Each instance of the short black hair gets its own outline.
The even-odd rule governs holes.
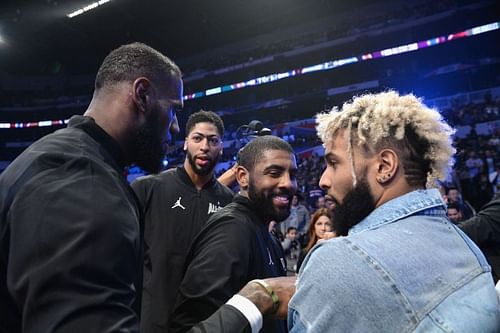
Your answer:
[[[106,86],[112,86],[121,82],[132,81],[139,77],[143,76],[153,81],[157,81],[161,78],[176,76],[181,78],[181,72],[178,66],[169,58],[153,48],[142,43],[130,43],[132,44],[123,45],[109,53],[103,61],[96,76],[95,87],[96,91]]]
[[[249,171],[252,171],[256,163],[262,156],[265,151],[272,150],[277,150],[286,151],[290,153],[290,154],[294,154],[293,148],[291,147],[289,143],[278,137],[270,135],[265,136],[257,137],[241,149],[238,154],[239,158],[238,163]]]
[[[461,210],[459,205],[456,203],[448,203],[447,205],[447,209],[454,209],[458,211],[456,212],[460,212],[463,210]]]
[[[186,124],[186,136],[188,135],[196,124],[204,122],[213,124],[217,129],[220,136],[223,137],[224,133],[224,125],[222,120],[219,115],[218,115],[212,111],[201,110],[197,112],[190,115]]]
[[[299,230],[295,227],[291,226],[287,228],[287,233],[286,231],[287,235],[291,230]]]

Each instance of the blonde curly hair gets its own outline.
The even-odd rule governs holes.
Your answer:
[[[444,179],[453,164],[454,147],[452,145],[452,137],[455,131],[445,122],[437,110],[431,109],[424,105],[420,99],[411,94],[400,96],[396,91],[389,91],[376,94],[368,94],[356,97],[350,102],[345,103],[340,111],[337,107],[326,113],[320,113],[316,117],[318,135],[325,144],[333,140],[339,132],[345,129],[354,187],[357,183],[356,179],[352,149],[353,145],[360,147],[364,153],[372,153],[384,148],[394,149],[398,154],[404,170],[405,177],[409,185],[415,186],[434,187],[437,179]]]

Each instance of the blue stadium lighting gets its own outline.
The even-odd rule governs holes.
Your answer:
[[[184,96],[184,100],[190,100],[244,88],[251,86],[255,86],[273,82],[286,78],[302,75],[313,72],[329,70],[342,66],[358,62],[396,55],[419,50],[424,48],[441,44],[464,37],[469,37],[499,29],[500,22],[496,22],[473,28],[446,36],[441,36],[423,41],[411,43],[348,58],[335,60],[298,69],[282,73],[270,74],[243,82],[234,83],[223,87],[216,87],[205,90],[205,92],[198,92]]]
[[[342,66],[354,63],[411,52],[452,41],[460,38],[469,37],[500,29],[500,21],[483,25],[460,32],[408,44],[394,47],[357,56],[344,59],[340,59],[292,70],[285,72],[266,75],[250,80],[207,89],[205,91],[193,93],[183,96],[183,100],[191,100],[213,95],[220,94],[244,88],[256,86],[273,82],[287,78],[298,76],[314,72],[330,70]],[[33,127],[56,126],[67,124],[68,119],[64,120],[49,120],[36,122],[22,123],[0,123],[0,129],[19,128]],[[102,0],[97,3],[104,3],[111,0]]]

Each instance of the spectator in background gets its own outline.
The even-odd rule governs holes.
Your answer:
[[[498,193],[500,185],[500,162],[497,162],[495,168],[495,170],[489,174],[488,179],[489,177],[489,181],[492,185],[492,190],[493,188],[494,193]]]
[[[309,202],[310,211],[314,211],[317,203],[317,200],[318,198],[323,196],[323,192],[319,187],[317,184],[317,180],[316,178],[316,182],[314,185],[312,184],[309,185],[309,197],[308,204]]]
[[[284,238],[283,234],[280,231],[278,227],[278,223],[275,221],[271,221],[269,224],[268,229],[269,233],[275,238],[277,242],[282,242]]]
[[[493,187],[488,178],[488,176],[485,172],[481,172],[478,178],[478,184],[476,185],[477,189],[477,195],[474,199],[475,204],[478,209],[483,206],[490,201],[493,197],[494,192]]]
[[[452,203],[457,205],[462,213],[464,219],[467,219],[471,217],[475,214],[475,210],[474,209],[467,201],[463,200],[461,194],[458,190],[459,189],[455,188],[452,187],[448,189],[447,194],[448,204]]]
[[[463,215],[457,203],[449,203],[447,206],[447,213],[448,217],[454,224],[458,224],[459,222],[463,221]]]
[[[484,164],[483,160],[476,155],[476,150],[469,151],[469,156],[465,163],[466,168],[468,173],[468,177],[465,188],[464,188],[466,196],[471,202],[471,203],[475,209],[479,208],[476,202],[479,195],[479,191],[478,190],[477,185],[479,181],[479,176],[482,171]],[[474,141],[477,142],[477,139]]]
[[[322,208],[315,211],[312,216],[310,221],[307,236],[308,234],[308,242],[306,246],[300,253],[296,266],[296,272],[298,273],[304,259],[313,246],[317,244],[321,240],[329,239],[335,236],[334,232],[332,232],[332,224],[331,220],[332,216],[332,212],[326,208]]]
[[[492,150],[488,149],[485,151],[484,164],[486,166],[486,170],[485,171],[489,174],[495,171],[495,155]]]
[[[297,265],[297,261],[300,255],[301,247],[298,237],[298,230],[294,227],[289,227],[286,233],[285,238],[281,243],[284,251],[287,264],[287,275],[295,275]]]
[[[321,196],[317,197],[315,204],[315,207],[313,207],[317,210],[323,208],[325,208],[325,198],[324,196]]]
[[[297,229],[299,236],[305,233],[310,216],[308,209],[300,202],[304,200],[300,193],[297,193],[293,196],[291,209],[290,214],[287,219],[280,223],[280,228],[283,234],[287,233],[288,228],[293,227]]]

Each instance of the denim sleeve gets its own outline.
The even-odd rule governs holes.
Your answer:
[[[300,319],[300,315],[297,311],[293,309],[289,309],[288,316],[288,325],[289,333],[298,333],[307,332],[307,330],[305,326]]]

